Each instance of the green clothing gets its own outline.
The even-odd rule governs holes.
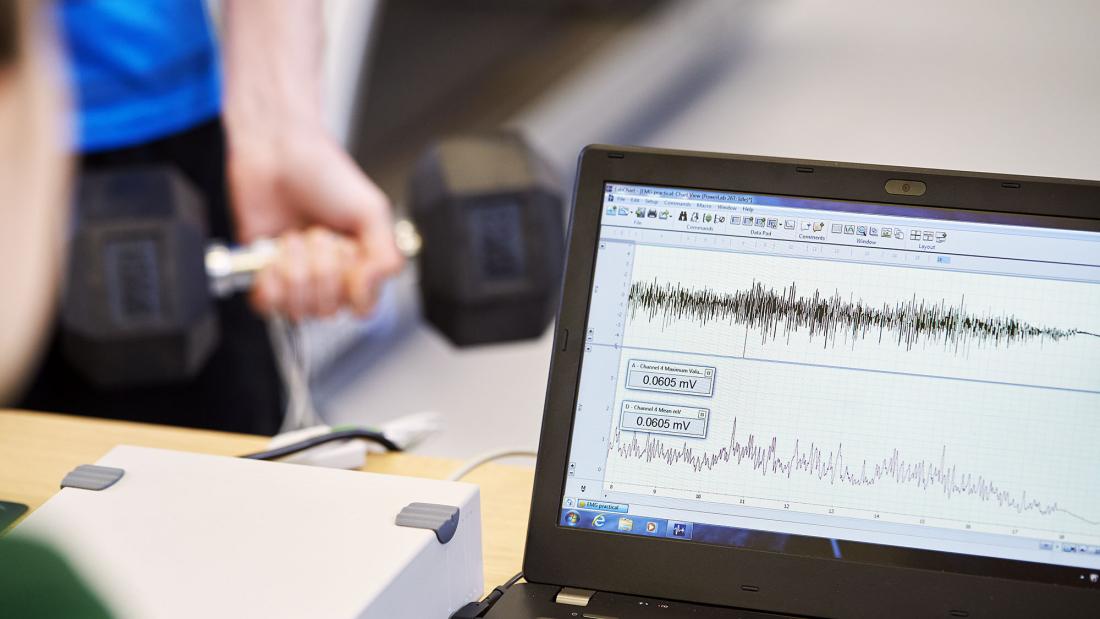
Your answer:
[[[0,617],[50,619],[109,619],[112,615],[60,554],[46,545],[36,541],[9,535],[0,539]]]

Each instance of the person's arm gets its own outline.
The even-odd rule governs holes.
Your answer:
[[[71,163],[67,150],[69,138],[65,121],[69,99],[59,57],[59,48],[45,3],[5,0],[0,3],[0,266],[0,366],[0,405],[19,393],[50,327],[66,254],[63,239],[67,224]]]
[[[258,277],[253,296],[257,308],[298,318],[309,315],[326,315],[345,305],[363,314],[373,306],[381,281],[399,271],[403,261],[393,241],[391,206],[383,193],[368,179],[326,129],[322,115],[323,3],[316,0],[229,0],[225,3],[223,53],[226,78],[224,112],[228,144],[228,177],[237,229],[243,243],[266,237],[280,237],[280,259]]]

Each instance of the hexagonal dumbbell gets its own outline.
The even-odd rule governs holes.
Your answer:
[[[62,301],[62,347],[69,362],[94,384],[105,388],[177,381],[196,375],[216,346],[219,334],[213,299],[248,289],[254,274],[274,256],[275,246],[270,240],[234,248],[208,241],[200,195],[176,169],[163,166],[142,166],[84,174],[79,183],[67,282]],[[409,257],[419,254],[420,288],[425,317],[455,344],[464,345],[535,337],[543,332],[555,310],[564,256],[563,201],[547,165],[515,134],[497,133],[444,140],[428,149],[413,173],[410,209],[414,221],[398,221],[399,244]]]

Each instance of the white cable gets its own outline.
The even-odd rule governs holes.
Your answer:
[[[509,457],[537,457],[537,451],[530,449],[501,449],[483,453],[468,460],[460,466],[446,478],[449,481],[457,481],[461,479],[477,468],[489,462]]]
[[[439,413],[428,411],[425,412],[410,414],[384,422],[378,428],[385,436],[404,450],[408,449],[420,443],[431,435],[443,429],[443,417]],[[375,448],[381,448],[375,444]]]
[[[292,431],[321,424],[321,420],[314,407],[309,380],[309,361],[305,353],[298,326],[291,323],[281,316],[272,316],[268,322],[270,335],[277,364],[285,387],[287,399],[286,410],[280,432]]]

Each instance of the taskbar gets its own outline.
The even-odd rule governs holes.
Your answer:
[[[646,537],[685,541],[794,555],[921,569],[945,570],[974,575],[993,576],[1084,587],[1100,590],[1100,569],[1049,564],[865,543],[829,538],[781,533],[703,523],[629,514],[625,505],[582,500],[560,510],[559,526]],[[1075,546],[1074,552],[1083,551],[1100,554],[1100,548]]]
[[[694,531],[695,523],[661,518],[654,518],[582,509],[567,509],[562,509],[560,522],[562,526],[628,533],[653,537],[663,537],[690,540]]]

